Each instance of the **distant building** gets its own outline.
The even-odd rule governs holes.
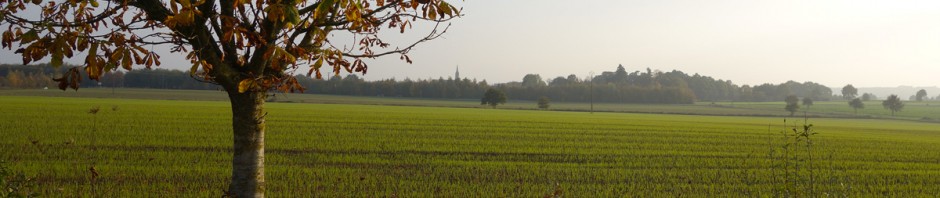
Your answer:
[[[456,68],[455,77],[454,75],[455,80],[460,80],[461,78],[460,79],[459,68],[459,64]]]

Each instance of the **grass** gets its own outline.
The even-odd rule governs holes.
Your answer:
[[[699,102],[695,104],[634,104],[600,103],[594,104],[594,110],[600,112],[613,112],[667,114],[776,117],[786,117],[790,114],[782,108],[786,105],[782,102]],[[848,118],[867,118],[908,120],[934,122],[940,123],[940,101],[929,101],[921,102],[905,101],[906,107],[895,116],[891,117],[891,112],[881,107],[881,101],[865,101],[866,108],[860,109],[857,115],[846,101],[818,101],[807,110],[804,106],[797,114],[802,116],[805,110],[809,117]],[[0,90],[0,96],[34,96],[57,97],[112,98],[211,101],[228,101],[224,91],[190,90],[132,89],[107,89],[87,88],[80,91],[43,90],[39,89],[25,90]],[[284,103],[349,104],[401,106],[447,107],[470,108],[486,108],[478,104],[480,100],[452,99],[427,99],[411,98],[347,96],[312,94],[290,94],[278,93],[275,102]],[[566,102],[552,102],[550,110],[559,111],[589,111],[592,106],[588,103]],[[498,109],[510,109],[533,110],[538,109],[535,101],[510,101]]]
[[[747,117],[546,111],[368,105],[354,104],[269,103],[266,168],[268,196],[363,197],[397,196],[402,197],[536,197],[559,192],[569,197],[680,196],[775,196],[780,183],[773,180],[780,167],[768,154],[788,140],[782,140],[783,117]],[[220,196],[227,185],[230,168],[231,120],[227,102],[20,96],[5,95],[0,101],[0,160],[9,161],[11,169],[37,177],[36,191],[48,196],[115,197],[165,196],[194,197]],[[940,194],[940,133],[939,124],[893,120],[865,119],[813,118],[812,122],[818,132],[812,152],[819,157],[816,166],[818,192],[833,195],[895,197],[931,197]],[[94,167],[100,176],[93,182],[89,167]],[[92,107],[101,107],[97,114],[87,113]]]
[[[864,101],[865,108],[858,110],[857,117],[892,119],[920,120],[923,121],[940,121],[940,101],[904,101],[905,107],[892,118],[891,112],[883,107],[880,101]],[[855,111],[848,105],[848,101],[818,101],[808,109],[811,115],[834,117],[856,117]],[[739,103],[734,103],[734,107],[748,109],[773,110],[782,109],[782,103],[759,102],[755,103]],[[800,109],[798,115],[802,115],[802,111],[806,110],[805,106]],[[727,105],[731,105],[726,102],[720,104]]]

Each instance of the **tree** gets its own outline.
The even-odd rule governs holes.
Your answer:
[[[877,98],[874,94],[868,93],[864,93],[861,98],[861,100],[866,101],[872,100],[876,100]]]
[[[814,103],[813,99],[809,98],[811,97],[804,97],[802,100],[802,105],[806,107],[808,110]]]
[[[527,87],[542,87],[546,86],[546,84],[538,74],[528,74],[526,75],[525,75],[522,82],[522,86]]]
[[[460,16],[459,9],[442,0],[378,0],[352,1],[320,0],[306,1],[284,0],[249,1],[245,0],[156,0],[108,1],[102,4],[95,0],[79,0],[50,2],[17,0],[1,0],[0,5],[0,19],[6,30],[2,35],[2,47],[12,50],[14,43],[18,43],[16,53],[22,55],[24,65],[51,56],[50,64],[57,67],[63,65],[63,60],[78,54],[85,54],[83,71],[92,79],[99,80],[102,74],[120,69],[130,70],[134,65],[149,67],[161,65],[160,55],[144,46],[169,45],[171,52],[183,54],[192,64],[190,75],[203,81],[216,84],[227,92],[231,103],[234,134],[232,177],[228,192],[237,197],[264,197],[264,136],[265,122],[264,101],[268,91],[292,92],[305,90],[290,73],[304,66],[310,66],[307,74],[322,78],[321,71],[323,67],[331,68],[335,76],[342,71],[365,74],[368,67],[364,60],[387,55],[400,55],[400,59],[412,62],[407,53],[418,44],[437,38],[449,28],[437,25]],[[419,21],[435,22],[428,35],[412,43],[389,44],[380,38],[385,27],[401,33]],[[60,89],[71,88],[77,90],[80,82],[80,69],[73,67],[56,80]]]
[[[484,94],[483,98],[481,100],[481,105],[489,105],[493,107],[494,109],[497,105],[501,104],[505,104],[507,99],[506,95],[501,91],[494,88],[489,88]]]
[[[580,83],[580,79],[574,74],[570,74],[567,78],[568,82],[571,83]]]
[[[887,99],[882,102],[883,107],[890,110],[892,114],[892,117],[895,116],[895,113],[902,110],[904,106],[903,102],[900,99],[897,95],[889,95]]]
[[[785,109],[790,112],[790,116],[794,116],[792,115],[800,108],[799,101],[800,101],[798,97],[795,95],[788,95],[785,100],[786,104]]]
[[[9,87],[18,88],[23,88],[24,81],[24,77],[22,73],[18,71],[14,71],[7,73],[6,79]]]
[[[921,89],[916,93],[915,98],[918,101],[923,101],[928,94],[927,93],[925,89]]]
[[[547,97],[543,96],[539,98],[537,104],[538,104],[538,108],[543,109],[548,109],[550,105],[550,99]]]
[[[854,109],[856,117],[858,109],[864,109],[864,104],[862,100],[858,98],[855,98],[849,102],[850,107],[851,107]]]
[[[841,91],[844,99],[850,99],[854,98],[858,95],[858,91],[853,85],[849,84],[845,86],[844,86]]]

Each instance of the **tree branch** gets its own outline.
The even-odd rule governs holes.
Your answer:
[[[27,23],[31,25],[36,26],[48,25],[54,27],[70,27],[79,26],[83,24],[97,23],[109,18],[115,14],[116,14],[119,7],[110,8],[90,19],[81,21],[75,21],[67,23],[56,23],[43,20],[36,21],[30,20],[20,17],[16,15],[7,15],[5,19],[8,22],[12,24]]]
[[[343,56],[355,58],[374,58],[392,54],[406,54],[413,48],[419,44],[425,42],[436,39],[443,35],[449,28],[451,24],[447,24],[444,29],[439,32],[437,31],[439,27],[440,23],[437,23],[432,31],[428,35],[404,48],[394,50],[380,53],[376,54],[353,54],[346,52],[343,53]]]

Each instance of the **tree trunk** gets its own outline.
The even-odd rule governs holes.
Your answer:
[[[232,111],[232,124],[234,133],[234,137],[232,167],[232,176],[229,191],[231,196],[240,198],[253,197],[264,197],[264,146],[265,114],[263,107],[265,100],[265,93],[249,91],[245,93],[238,93],[237,88],[234,90],[228,90]]]

